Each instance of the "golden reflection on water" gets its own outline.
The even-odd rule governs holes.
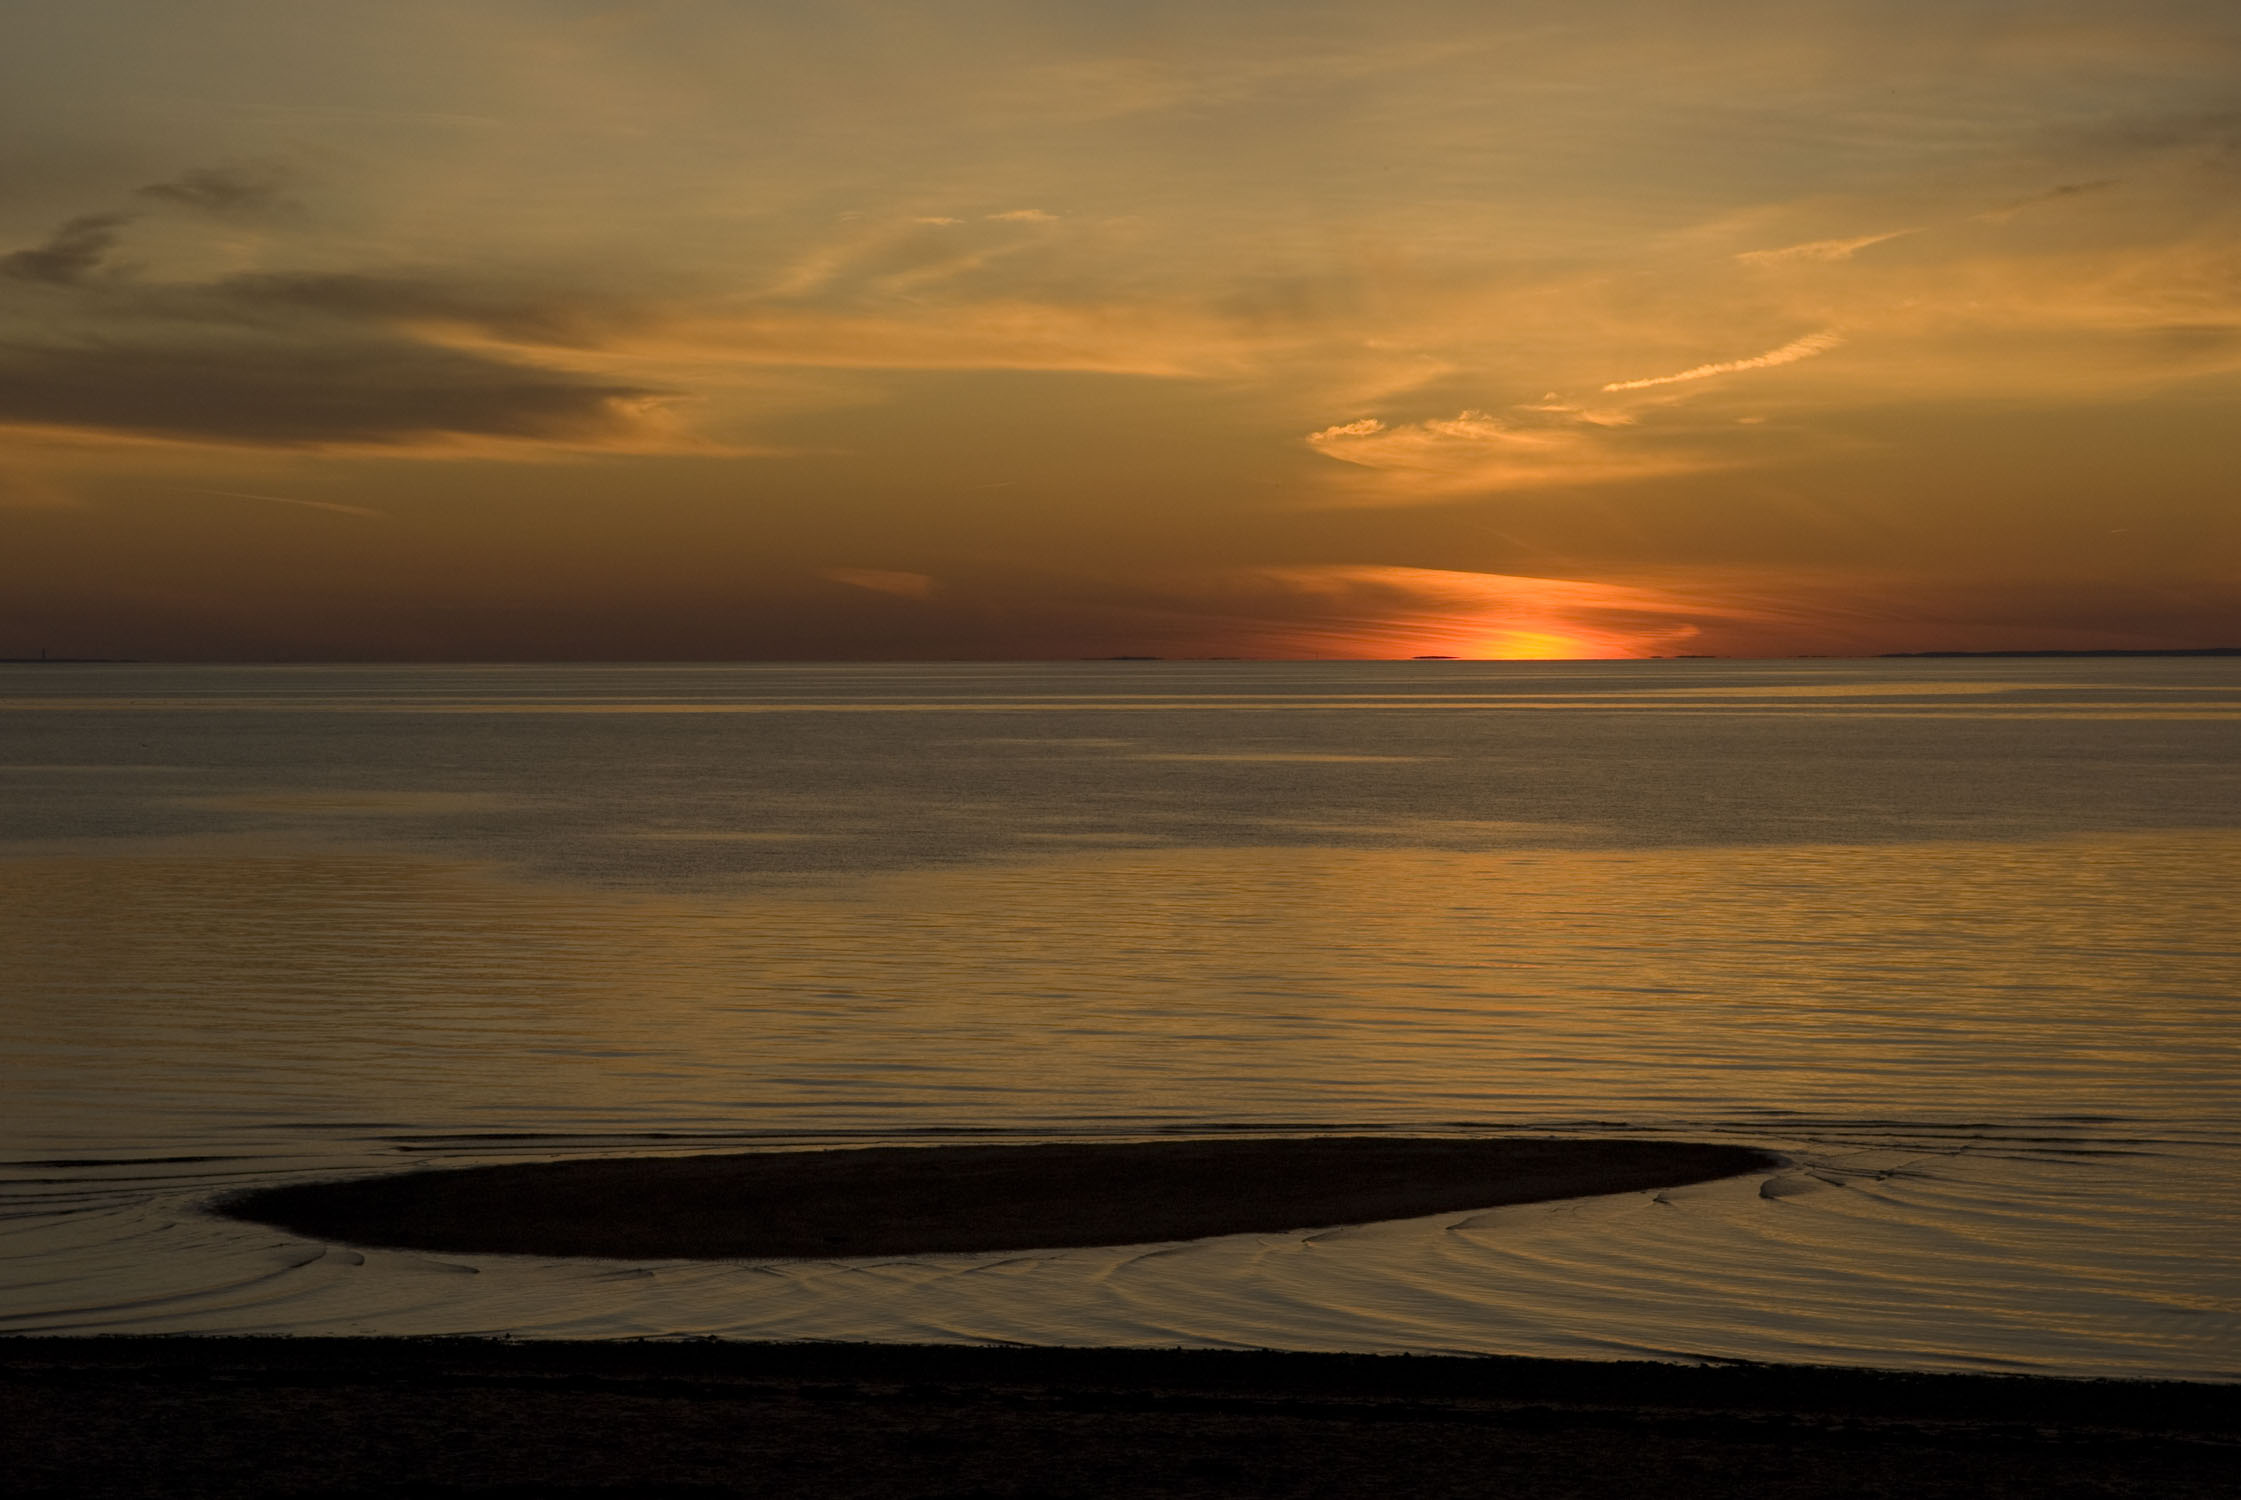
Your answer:
[[[138,1140],[214,1140],[276,1122],[379,1121],[416,1129],[750,1129],[1173,1121],[1730,1120],[1775,1111],[1929,1121],[2031,1116],[2230,1117],[2241,1054],[2230,1016],[2241,964],[2226,932],[2241,876],[2241,836],[2191,832],[2025,843],[1604,852],[1341,849],[1122,849],[703,894],[642,894],[512,879],[503,870],[406,855],[346,853],[0,859],[0,950],[10,954],[12,1005],[0,1111],[16,1140],[59,1154]]]

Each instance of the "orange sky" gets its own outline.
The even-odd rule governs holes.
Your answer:
[[[1407,3],[753,3],[749,0],[82,1],[11,17],[0,65],[0,656],[519,658],[1835,654],[1915,649],[2142,648],[2241,643],[2241,12],[2226,3]]]

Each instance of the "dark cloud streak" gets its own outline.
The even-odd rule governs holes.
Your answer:
[[[121,230],[135,215],[112,212],[83,215],[67,220],[43,244],[0,257],[0,274],[13,279],[55,285],[77,285],[97,269],[121,237]]]
[[[59,285],[79,285],[99,267],[120,240],[124,228],[144,216],[142,210],[120,209],[77,216],[62,223],[44,243],[0,258],[0,274],[13,279]],[[135,195],[224,217],[244,216],[281,207],[279,190],[284,174],[276,167],[219,167],[194,169],[168,180],[136,188]]]
[[[252,320],[314,316],[349,322],[390,326],[422,323],[459,324],[508,340],[555,346],[591,347],[602,329],[626,320],[619,308],[589,297],[498,292],[484,286],[423,274],[266,272],[234,275],[195,291],[210,312],[226,307]]]
[[[281,447],[402,443],[442,435],[590,442],[627,437],[636,419],[628,404],[659,393],[636,387],[595,384],[475,354],[398,340],[363,339],[306,346],[255,340],[217,341],[170,347],[149,343],[0,348],[0,422],[107,430],[154,436]]]
[[[231,166],[191,169],[170,180],[145,185],[136,190],[135,195],[225,217],[253,215],[285,206],[280,190],[287,174],[277,166]]]
[[[209,442],[284,447],[340,445],[399,446],[448,436],[597,444],[628,440],[641,425],[640,404],[668,392],[588,378],[496,352],[452,348],[429,330],[449,326],[527,344],[591,346],[599,328],[629,319],[623,307],[591,296],[494,288],[489,279],[441,272],[250,272],[191,282],[150,281],[126,268],[98,275],[126,229],[153,208],[85,214],[64,222],[44,242],[0,258],[0,278],[47,289],[0,297],[0,424],[70,428]],[[138,189],[136,196],[223,217],[243,217],[281,207],[277,168],[203,168]]]

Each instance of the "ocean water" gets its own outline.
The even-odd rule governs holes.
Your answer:
[[[448,1332],[973,1340],[1790,1360],[1910,1367],[2241,1379],[2241,659],[1788,662],[329,667],[0,666],[0,1331]],[[1326,1131],[1684,1136],[1777,1150],[1782,1170],[1685,1189],[1192,1244],[866,1261],[630,1263],[346,1250],[211,1216],[208,1201],[245,1185],[430,1165],[812,1145]]]

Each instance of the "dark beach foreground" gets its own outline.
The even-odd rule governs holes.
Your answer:
[[[2241,1386],[1887,1373],[1836,1369],[1243,1352],[681,1342],[549,1344],[447,1339],[0,1338],[0,1408],[9,1494],[23,1496],[329,1497],[798,1496],[862,1497],[1355,1496],[2148,1497],[2232,1495],[2241,1476]]]
[[[1353,1224],[1598,1194],[1668,1188],[1774,1167],[1778,1159],[1748,1148],[1669,1141],[1499,1138],[1298,1137],[881,1148],[567,1161],[428,1171],[263,1189],[221,1202],[219,1211],[319,1239],[425,1251],[651,1259],[832,1257],[1020,1250],[1139,1243]]]

